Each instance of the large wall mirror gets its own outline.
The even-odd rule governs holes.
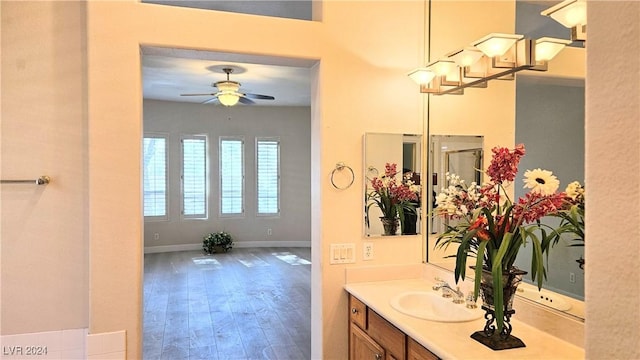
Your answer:
[[[523,173],[528,169],[541,168],[551,170],[559,178],[561,191],[573,180],[584,184],[584,74],[585,48],[579,43],[572,43],[573,47],[566,48],[558,60],[549,64],[549,71],[542,73],[522,71],[516,75],[515,81],[491,82],[488,89],[471,89],[461,96],[451,95],[431,96],[429,110],[429,153],[426,191],[434,196],[446,182],[445,173],[449,171],[466,173],[473,181],[482,180],[471,176],[473,167],[486,169],[491,159],[491,148],[498,146],[512,147],[520,142],[525,144],[527,153],[520,163],[518,176],[511,186],[515,199],[523,195]],[[515,13],[511,25],[498,24],[496,30],[472,28],[468,31],[501,32],[500,27],[515,26],[516,33],[531,37],[551,36],[561,38],[569,38],[568,30],[539,14],[551,5],[532,1],[518,1],[514,4],[500,3],[467,3],[463,6],[454,2],[432,2],[432,56],[437,56],[458,45],[460,33],[451,35],[446,29],[446,19],[456,18],[471,19],[483,11],[482,7],[513,7],[507,11]],[[575,242],[564,238],[550,252],[547,267],[547,279],[542,289],[578,305],[563,309],[555,308],[584,320],[584,271],[580,263],[584,258],[584,247],[569,246]],[[456,262],[434,247],[435,240],[446,224],[430,217],[426,223],[428,262],[453,271]],[[530,251],[520,251],[516,265],[524,269],[530,268]],[[468,40],[482,36],[474,33]],[[530,275],[524,280],[531,282]]]
[[[367,194],[373,190],[371,180],[384,175],[386,163],[395,164],[398,172],[396,179],[397,183],[401,183],[404,179],[409,179],[413,184],[420,185],[422,181],[422,156],[423,152],[422,145],[422,135],[414,134],[372,133],[365,133],[364,138],[364,167],[365,171],[364,178],[364,209],[371,202],[367,200]],[[365,211],[363,225],[364,235],[368,237],[382,236],[385,232],[381,219],[382,213],[376,205],[369,207],[368,211]],[[417,217],[406,213],[404,228],[399,227],[395,235],[415,235],[421,233],[422,208],[419,201],[416,202]],[[419,192],[416,196],[420,199],[421,195]]]

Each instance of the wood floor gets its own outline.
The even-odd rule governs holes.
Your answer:
[[[228,252],[208,256],[199,251],[145,254],[144,261],[144,304],[143,345],[144,359],[213,359],[227,360],[236,359],[310,359],[311,346],[310,327],[311,320],[310,281],[311,269],[309,248],[235,248]]]

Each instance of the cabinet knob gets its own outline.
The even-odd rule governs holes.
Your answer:
[[[351,309],[351,311],[353,314],[357,314],[358,312],[358,311],[355,307]]]
[[[375,358],[376,360],[380,360],[382,359],[382,355],[380,354],[375,354]]]

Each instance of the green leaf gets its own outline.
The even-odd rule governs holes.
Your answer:
[[[483,240],[478,247],[478,251],[476,257],[475,271],[474,292],[474,300],[477,300],[479,292],[479,289],[481,281],[483,268],[483,259],[485,250],[488,242]]]

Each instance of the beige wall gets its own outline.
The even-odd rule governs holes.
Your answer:
[[[429,133],[435,135],[482,135],[484,139],[484,164],[489,164],[491,157],[490,149],[496,146],[513,147],[515,139],[515,81],[506,81],[492,80],[486,88],[466,88],[463,96],[452,95],[430,96]],[[434,61],[453,51],[469,46],[473,42],[492,32],[515,33],[515,3],[506,1],[436,1],[432,3],[431,45],[431,60]]]
[[[77,2],[2,2],[1,61],[2,80],[1,117],[2,143],[0,164],[3,179],[34,179],[46,174],[53,179],[48,186],[2,184],[0,192],[2,214],[1,243],[1,335],[88,327],[89,320],[88,299],[88,216],[86,210],[87,198],[86,105],[85,26],[84,3]]]
[[[313,358],[344,359],[347,353],[347,305],[344,290],[344,266],[328,265],[326,261],[330,242],[353,242],[362,250],[362,136],[365,131],[422,133],[421,98],[414,85],[405,75],[407,70],[419,65],[421,42],[411,40],[422,31],[423,2],[354,2],[330,1],[324,3],[321,23],[139,4],[134,2],[92,2],[88,4],[90,168],[91,194],[91,332],[127,329],[129,358],[140,358],[141,275],[142,259],[142,222],[140,210],[140,180],[141,94],[139,44],[311,59],[321,60],[314,70],[312,117],[312,199],[313,307]],[[420,238],[416,236],[376,242],[376,260],[368,263],[420,263]],[[339,192],[330,185],[329,175],[340,160],[351,166],[358,175],[353,187]]]
[[[588,239],[586,243],[585,256],[586,262],[586,357],[590,359],[640,359],[640,346],[637,340],[640,336],[640,264],[638,260],[640,253],[640,224],[637,220],[640,216],[640,81],[640,2],[632,1],[597,2],[588,2],[588,35],[586,101],[586,149],[587,229]]]

